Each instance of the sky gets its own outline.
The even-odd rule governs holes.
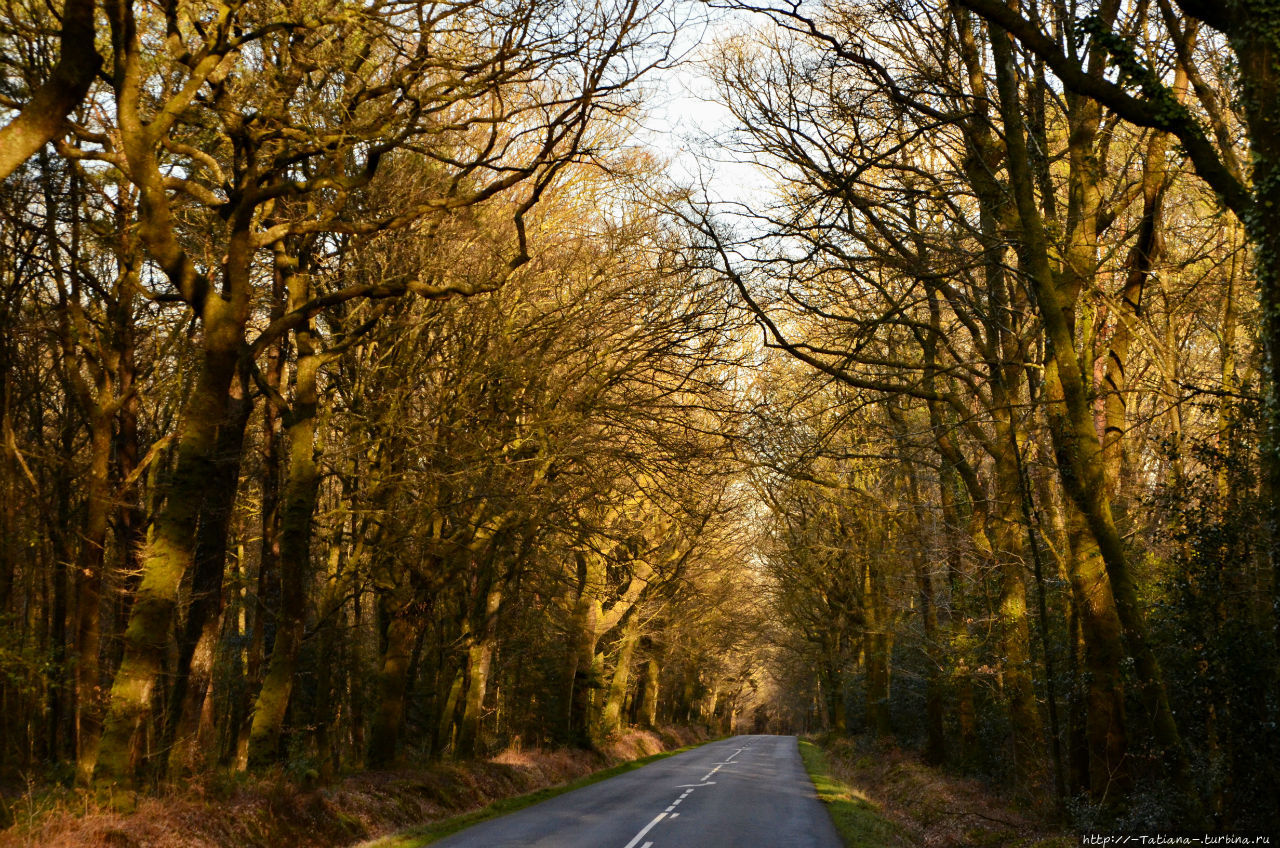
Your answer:
[[[679,184],[704,185],[711,199],[744,202],[769,190],[769,183],[760,170],[748,162],[737,160],[717,143],[734,125],[733,115],[720,101],[716,87],[704,68],[718,40],[745,31],[754,22],[746,15],[708,7],[700,4],[688,4],[690,22],[680,28],[676,52],[682,58],[675,66],[655,71],[645,82],[648,112],[640,140],[669,160],[671,178]]]

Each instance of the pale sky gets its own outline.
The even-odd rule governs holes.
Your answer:
[[[720,103],[716,86],[704,73],[703,64],[714,48],[716,40],[744,30],[753,22],[750,17],[721,10],[708,10],[700,3],[704,19],[693,21],[682,29],[678,49],[685,58],[676,68],[658,71],[646,81],[645,87],[651,93],[647,100],[649,114],[640,140],[671,159],[671,179],[680,184],[705,184],[712,200],[745,202],[754,198],[757,202],[771,190],[769,180],[750,163],[735,159],[715,142],[732,127],[734,120],[728,109]]]

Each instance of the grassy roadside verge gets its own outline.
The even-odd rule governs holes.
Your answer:
[[[902,844],[902,832],[898,826],[881,815],[879,808],[860,792],[835,778],[832,774],[826,753],[818,746],[806,740],[799,740],[799,747],[802,760],[820,799],[827,809],[846,848],[892,848]]]
[[[481,809],[419,827],[413,828],[364,844],[358,848],[420,848],[466,828],[487,820],[509,814],[557,796],[640,768],[651,763],[701,746],[717,740],[710,739],[703,742],[629,761],[595,772],[561,785],[548,787],[526,794],[497,800]]]

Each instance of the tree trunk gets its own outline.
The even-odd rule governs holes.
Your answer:
[[[615,733],[620,729],[623,704],[628,690],[633,653],[640,639],[639,613],[633,609],[624,625],[618,646],[618,655],[599,724],[599,736],[603,738]]]
[[[1137,667],[1141,697],[1158,742],[1164,750],[1175,782],[1190,801],[1194,801],[1189,761],[1171,709],[1159,662],[1150,646],[1127,557],[1106,496],[1100,443],[1064,302],[1048,260],[1048,249],[1042,222],[1035,204],[1027,164],[1026,142],[1018,103],[1016,69],[1008,34],[992,26],[992,42],[1000,94],[1000,108],[1005,123],[1010,173],[1029,264],[1027,270],[1047,335],[1044,385],[1050,397],[1062,397],[1062,402],[1049,404],[1049,421],[1064,490],[1084,516],[1106,566],[1116,608]]]
[[[278,622],[281,616],[280,545],[280,495],[282,424],[278,403],[263,403],[260,538],[258,564],[252,595],[253,601],[245,610],[248,641],[245,653],[245,684],[241,695],[244,720],[238,730],[235,761],[236,770],[243,772],[248,768],[254,701],[262,686],[267,660],[274,648]],[[267,350],[267,363],[261,372],[270,394],[278,393],[282,383],[286,355],[284,338]],[[274,300],[284,302],[283,281],[276,278]]]
[[[848,732],[848,723],[845,693],[842,670],[834,663],[828,661],[823,666],[819,678],[819,684],[823,697],[821,704],[826,713],[823,725],[842,735]]]
[[[184,624],[178,642],[177,664],[174,671],[168,714],[169,769],[175,777],[188,770],[199,772],[216,752],[198,745],[197,734],[207,692],[212,680],[215,656],[222,626],[223,592],[229,530],[239,480],[245,430],[254,405],[247,386],[239,380],[235,386],[228,416],[219,433],[217,455],[214,464],[216,477],[210,481],[210,495],[201,510],[190,599]]]
[[[442,756],[447,752],[452,750],[456,715],[458,702],[462,695],[465,684],[464,669],[459,668],[453,674],[451,683],[446,694],[443,708],[440,714],[436,730],[436,740],[435,751]],[[377,735],[377,728],[375,724],[374,739]]]
[[[866,709],[868,725],[876,736],[887,737],[892,734],[889,706],[890,688],[890,666],[892,646],[892,631],[883,599],[883,579],[876,575],[874,569],[868,563],[864,575],[864,598],[863,607],[866,625],[865,646],[865,666],[866,682],[865,687]]]
[[[495,582],[486,594],[483,619],[473,631],[476,635],[468,649],[466,693],[458,737],[457,752],[460,757],[472,757],[476,755],[480,746],[480,722],[487,690],[492,660],[496,645],[496,625],[502,598],[502,587]]]
[[[59,59],[46,81],[34,89],[31,98],[12,121],[0,129],[0,180],[4,179],[63,131],[66,118],[84,99],[102,64],[102,60],[95,48],[95,3],[91,0],[68,0],[62,7]]]
[[[211,480],[216,478],[215,464],[219,427],[226,419],[230,385],[234,376],[242,325],[228,306],[212,295],[205,322],[206,349],[201,373],[189,399],[179,431],[177,464],[167,487],[167,496],[154,521],[154,534],[142,556],[142,576],[126,627],[124,655],[113,684],[94,774],[94,783],[100,787],[117,785],[131,789],[134,780],[133,743],[149,712],[158,679],[162,675],[181,582],[194,562],[198,520]]]
[[[1096,801],[1124,802],[1130,785],[1126,756],[1127,742],[1122,675],[1122,628],[1114,604],[1104,562],[1079,512],[1068,502],[1069,576],[1083,647],[1086,708],[1084,732],[1087,740],[1088,784],[1091,797]]]
[[[1272,609],[1280,609],[1280,36],[1274,24],[1276,11],[1270,3],[1258,0],[1231,3],[1236,24],[1228,34],[1239,61],[1239,81],[1252,152],[1253,204],[1244,222],[1254,246],[1254,270],[1258,286],[1264,368],[1264,405],[1265,436],[1262,447],[1263,497],[1271,573]],[[1280,617],[1272,612],[1271,621],[1276,647],[1280,648]]]
[[[310,325],[305,323],[293,332],[298,359],[295,366],[293,407],[284,415],[287,461],[281,504],[280,537],[281,604],[276,636],[267,673],[257,699],[249,739],[249,764],[251,768],[269,763],[277,757],[279,741],[292,692],[305,623],[307,582],[312,575],[311,556],[312,527],[320,482],[316,438],[316,417],[318,406],[318,381],[322,358],[314,347]],[[292,272],[297,265],[278,248],[277,265],[286,279],[290,310],[299,308],[310,296],[309,275]]]
[[[998,453],[996,459],[996,518],[992,540],[999,571],[999,630],[1004,661],[1002,667],[1004,692],[1012,726],[1013,761],[1015,773],[1024,781],[1034,773],[1043,753],[1044,739],[1035,696],[1026,585],[1023,575],[1026,560],[1025,531],[1020,519],[1017,458],[1012,451],[1017,437],[1010,403],[1006,402],[995,410]]]
[[[91,454],[88,473],[85,529],[77,571],[77,712],[76,716],[77,782],[87,786],[93,773],[102,726],[103,695],[100,663],[101,643],[101,607],[105,562],[105,551],[110,507],[111,419],[98,405],[90,419]]]
[[[925,713],[927,737],[925,751],[926,760],[934,764],[942,764],[946,758],[946,738],[944,722],[944,688],[942,678],[942,658],[940,654],[941,647],[932,576],[928,572],[925,559],[918,547],[914,553],[916,577],[919,591],[920,613],[923,629],[926,670],[926,709]]]
[[[392,764],[398,754],[405,709],[409,668],[416,639],[415,629],[406,616],[397,613],[388,624],[385,648],[378,671],[377,688],[379,699],[369,737],[367,763],[370,768],[384,768]],[[460,671],[445,712],[451,719],[458,692],[462,687],[462,677]]]
[[[642,688],[642,695],[640,715],[640,724],[647,729],[653,729],[657,727],[658,719],[658,700],[660,692],[660,668],[657,659],[649,658],[644,665],[645,673]]]
[[[564,714],[561,737],[564,741],[582,747],[591,747],[592,696],[599,683],[594,669],[595,655],[600,634],[600,622],[603,612],[601,603],[594,594],[603,583],[603,565],[595,554],[586,554],[580,563],[582,583],[572,614],[570,636],[571,641],[566,672],[567,709]]]

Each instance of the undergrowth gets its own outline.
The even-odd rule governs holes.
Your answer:
[[[801,742],[801,755],[848,848],[904,848],[922,845],[939,848],[1062,848],[1079,844],[1054,821],[1053,810],[1008,797],[980,780],[958,776],[928,765],[916,753],[871,738],[828,735]]]
[[[811,742],[802,740],[799,744],[801,757],[820,799],[827,809],[846,848],[886,848],[902,844],[900,828],[882,816],[878,807],[857,790],[832,776],[830,763],[824,750]]]
[[[284,772],[231,779],[215,775],[138,798],[135,811],[127,814],[73,790],[34,786],[10,795],[5,806],[18,824],[0,833],[0,848],[275,848],[283,845],[340,848],[414,828],[427,832],[436,824],[459,828],[485,814],[494,802],[524,806],[578,781],[603,779],[611,773],[640,766],[630,762],[705,740],[705,732],[673,727],[656,732],[630,731],[604,744],[601,750],[508,750],[488,760],[434,763],[388,771],[359,773],[316,789],[300,784]],[[517,808],[508,805],[492,815]]]
[[[706,743],[699,743],[661,752],[639,759],[621,763],[612,767],[591,773],[568,783],[544,788],[527,794],[500,799],[481,809],[442,821],[414,828],[365,844],[358,848],[420,848],[484,821],[506,815],[555,797],[637,769],[656,761],[687,751]]]

